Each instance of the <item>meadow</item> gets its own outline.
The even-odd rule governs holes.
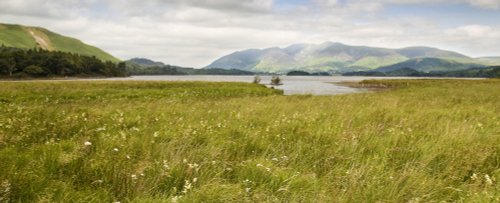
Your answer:
[[[388,91],[335,96],[283,96],[280,91],[253,84],[236,83],[182,82],[85,81],[0,82],[0,202],[412,202],[500,202],[500,79],[474,81],[458,80],[405,80],[363,81],[362,85],[390,87]]]

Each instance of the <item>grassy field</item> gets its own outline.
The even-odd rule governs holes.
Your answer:
[[[500,80],[463,81],[459,80],[401,80],[397,81],[365,81],[368,86],[382,84],[393,88],[384,92],[335,96],[282,96],[280,92],[256,85],[239,83],[151,82],[95,82],[0,82],[0,202],[269,202],[500,202]]]

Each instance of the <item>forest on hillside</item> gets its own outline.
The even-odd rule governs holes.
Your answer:
[[[68,76],[87,77],[103,76],[108,77],[114,77],[127,76],[127,74],[125,63],[115,63],[108,61],[105,62],[93,56],[85,56],[76,54],[54,51],[49,51],[41,49],[23,49],[0,46],[0,77],[16,78],[37,77],[64,77]]]

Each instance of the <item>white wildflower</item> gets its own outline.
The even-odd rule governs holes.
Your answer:
[[[113,148],[114,153],[115,152],[118,152],[120,150],[117,148]]]
[[[472,178],[470,179],[474,181],[477,180],[477,178],[478,178],[476,173],[473,173],[470,178]]]
[[[247,193],[251,192],[251,188],[245,188],[245,190]]]
[[[488,185],[492,185],[493,183],[493,182],[489,175],[487,174],[484,176],[486,184]]]
[[[262,167],[263,165],[259,163],[255,165],[258,167]]]
[[[91,142],[87,141],[83,143],[85,144],[83,145],[87,146],[91,146],[93,144]]]
[[[194,177],[192,182],[195,183],[196,183],[198,179],[195,177],[195,179]]]
[[[135,180],[137,179],[137,175],[133,174],[132,173],[131,177],[134,181]]]
[[[278,158],[273,157],[271,160],[274,161],[278,161]]]
[[[171,202],[173,203],[177,203],[178,201],[182,196],[174,196],[173,198],[172,196]]]
[[[199,165],[196,163],[192,163],[194,164],[189,163],[188,166],[190,169],[194,169],[198,168]]]
[[[188,181],[190,180],[186,180],[185,183],[184,188],[182,192],[182,193],[186,194],[192,187],[192,184]]]

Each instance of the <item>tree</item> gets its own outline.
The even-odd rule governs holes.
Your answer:
[[[35,65],[31,65],[27,67],[23,70],[24,73],[34,76],[41,76],[46,75],[46,74],[45,70],[41,67]]]
[[[16,65],[16,63],[14,59],[12,58],[8,58],[4,60],[6,61],[5,62],[4,64],[7,69],[7,71],[9,75],[10,78],[11,76],[12,78],[13,72],[17,70]]]
[[[254,77],[253,83],[255,84],[259,84],[261,81],[261,77],[257,75]]]
[[[278,76],[273,76],[271,79],[271,85],[282,85],[282,79]]]

